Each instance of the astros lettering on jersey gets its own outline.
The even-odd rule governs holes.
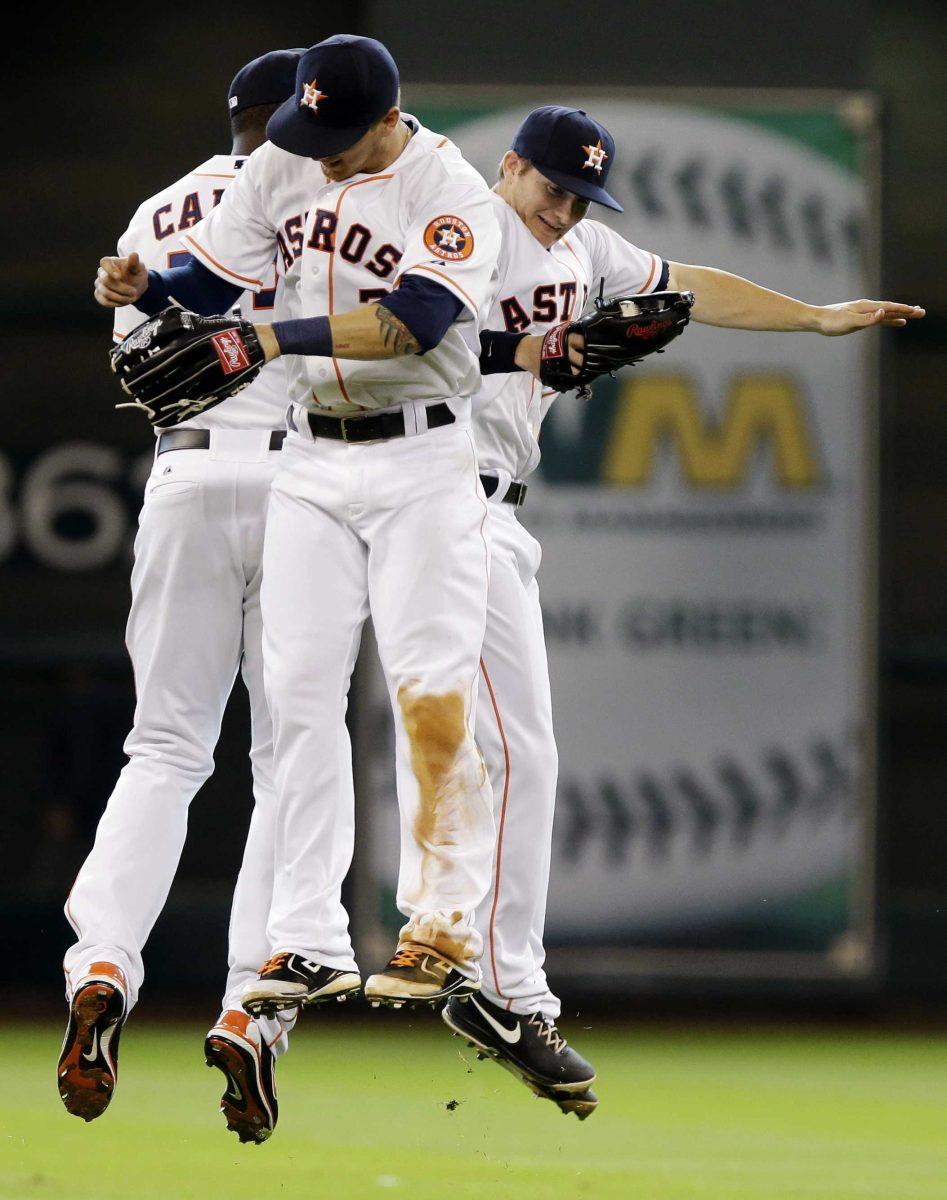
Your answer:
[[[313,411],[342,415],[397,406],[409,401],[447,401],[459,420],[469,415],[469,396],[479,384],[477,321],[494,272],[498,235],[493,203],[480,177],[449,140],[420,126],[414,118],[403,116],[414,134],[397,160],[380,173],[329,183],[318,163],[286,152],[268,142],[251,156],[219,206],[183,236],[183,246],[214,272],[257,291],[265,288],[275,236],[284,273],[286,318],[341,313],[382,298],[409,272],[435,281],[459,298],[465,310],[439,344],[425,355],[373,362],[311,356],[287,356],[290,398]]]

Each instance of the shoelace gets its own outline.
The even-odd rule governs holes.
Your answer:
[[[544,1017],[539,1013],[532,1013],[529,1018],[527,1024],[534,1027],[540,1037],[544,1039],[548,1047],[554,1050],[557,1055],[567,1047],[567,1040],[560,1035],[554,1022],[550,1019]]]
[[[411,968],[417,966],[424,952],[420,947],[406,945],[398,950],[389,963],[389,967],[402,967]]]
[[[404,946],[400,947],[389,962],[388,967],[401,967],[412,968],[417,966],[423,956],[432,953],[427,946],[407,942]]]
[[[282,952],[273,956],[261,967],[260,972],[261,976],[280,970],[287,962],[289,955],[287,952]]]

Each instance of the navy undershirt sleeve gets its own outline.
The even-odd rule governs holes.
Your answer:
[[[406,326],[420,346],[422,354],[436,347],[465,306],[450,290],[435,282],[408,274],[403,276],[397,289],[377,302],[396,316]]]
[[[148,287],[141,297],[135,303],[135,307],[150,316],[155,314],[170,305],[171,301],[167,293],[165,282],[160,273],[149,269],[148,274]]]
[[[420,346],[422,354],[438,345],[464,306],[450,291],[439,284],[407,275],[398,289],[379,300],[378,304],[394,314],[408,329]],[[328,318],[323,316],[274,323],[273,329],[282,353],[325,357],[332,354],[332,341]]]
[[[188,310],[207,316],[225,313],[234,306],[243,289],[213,273],[192,257],[186,265],[172,268],[159,272],[148,270],[148,288],[135,304],[136,308],[150,316],[175,303]]]

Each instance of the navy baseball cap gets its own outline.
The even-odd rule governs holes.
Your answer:
[[[519,127],[512,144],[514,151],[531,162],[542,175],[571,193],[619,212],[623,211],[622,206],[603,187],[615,157],[615,141],[606,129],[582,110],[554,105],[534,109]]]
[[[305,52],[305,48],[272,51],[257,58],[242,67],[231,82],[228,94],[228,105],[231,116],[248,108],[281,103],[291,96],[295,88],[296,70],[300,58]]]
[[[397,66],[387,49],[375,39],[350,35],[336,35],[306,50],[297,64],[294,93],[271,117],[266,130],[269,141],[287,152],[315,159],[331,157],[351,147],[398,102],[399,78]]]

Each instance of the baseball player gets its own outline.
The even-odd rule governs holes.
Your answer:
[[[713,268],[676,263],[633,246],[603,224],[584,218],[591,202],[622,211],[604,187],[616,152],[607,129],[579,110],[552,105],[530,112],[503,159],[494,198],[502,236],[498,285],[484,323],[483,342],[483,385],[474,399],[474,431],[482,477],[491,505],[492,563],[475,732],[492,782],[498,833],[491,890],[477,911],[477,927],[485,942],[483,988],[465,1004],[451,998],[442,1011],[447,1026],[522,1079],[536,1093],[585,1118],[595,1108],[594,1071],[555,1028],[560,1006],[543,973],[543,933],[557,772],[547,664],[536,577],[542,550],[517,519],[529,476],[539,464],[539,427],[556,394],[537,382],[554,344],[582,346],[581,332],[565,335],[603,279],[605,294],[632,296],[672,289],[695,292],[694,319],[710,325],[757,330],[818,331],[830,337],[877,325],[900,326],[925,314],[917,306],[865,300],[825,306],[808,305]],[[534,373],[504,374],[521,367]]]
[[[276,1020],[253,1021],[239,1006],[239,992],[268,950],[264,925],[271,894],[274,804],[271,727],[263,692],[260,580],[266,502],[284,436],[286,381],[279,363],[224,407],[190,418],[158,437],[136,540],[127,644],[136,679],[137,707],[125,750],[129,758],[100,821],[93,849],[77,877],[65,910],[77,937],[64,962],[70,1015],[58,1073],[59,1092],[68,1111],[89,1121],[103,1113],[114,1093],[121,1026],[136,1002],[143,979],[142,949],[166,899],[185,841],[188,805],[213,768],[213,754],[228,696],[239,667],[250,697],[254,810],[232,912],[229,974],[222,1015],[205,1042],[207,1058],[229,1077],[223,1105],[229,1126],[244,1139],[263,1140],[276,1120],[272,1059],[285,1048],[284,1027]],[[234,144],[230,155],[216,155],[141,205],[119,242],[119,254],[144,268],[172,268],[189,259],[180,239],[217,205],[265,134],[266,119],[293,90],[299,51],[275,51],[248,64],[235,76],[227,98]],[[264,290],[237,298],[250,321],[273,320],[277,281],[271,260]],[[120,341],[143,317],[129,305],[115,311],[114,337]]]
[[[195,260],[181,269],[149,273],[126,257],[103,260],[96,287],[100,302],[158,313],[173,299],[190,312],[185,319],[161,313],[115,359],[120,377],[152,415],[167,378],[182,379],[215,338],[222,377],[232,377],[288,354],[291,413],[268,513],[262,593],[265,677],[273,722],[277,805],[276,874],[267,936],[275,952],[242,996],[247,1011],[268,1013],[342,997],[361,987],[339,891],[352,855],[353,807],[350,745],[344,722],[347,693],[363,623],[370,611],[395,713],[412,762],[400,794],[405,832],[399,904],[407,918],[395,956],[364,986],[368,998],[397,1006],[470,993],[479,986],[482,943],[473,918],[489,884],[495,834],[489,783],[471,731],[485,618],[488,562],[487,510],[470,431],[470,396],[479,382],[477,320],[494,278],[499,235],[491,193],[451,143],[400,114],[397,68],[384,46],[371,39],[339,35],[313,47],[300,58],[294,95],[270,118],[267,143],[250,157],[218,206],[182,238]],[[284,297],[291,321],[227,328],[191,314],[225,312],[242,289],[264,290],[277,251],[285,268]],[[176,342],[171,358],[154,356],[170,330]]]

